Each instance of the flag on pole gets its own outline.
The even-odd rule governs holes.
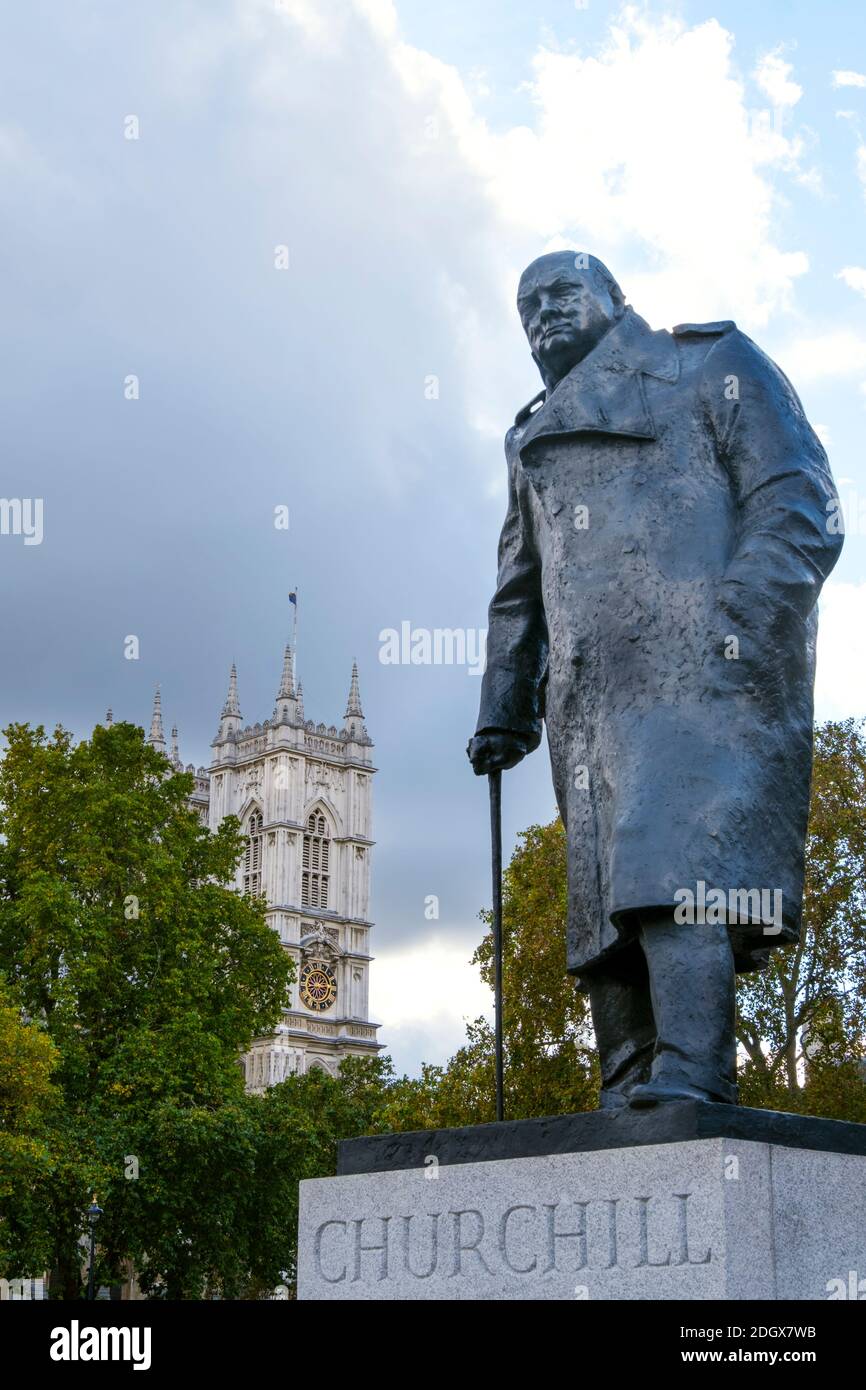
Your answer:
[[[289,593],[289,601],[293,608],[293,622],[292,645],[296,659],[297,653],[297,630],[298,608],[298,593],[297,588]]]

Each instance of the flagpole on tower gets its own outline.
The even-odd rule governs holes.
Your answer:
[[[297,672],[297,636],[298,614],[298,591],[297,586],[294,590],[290,592],[289,601],[293,608],[293,632],[292,645],[295,671]]]

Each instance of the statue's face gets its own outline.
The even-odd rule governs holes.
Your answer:
[[[592,350],[623,311],[613,300],[607,287],[591,268],[576,269],[574,253],[546,255],[530,265],[521,278],[517,299],[518,309],[528,341],[545,377],[553,382],[558,381]]]

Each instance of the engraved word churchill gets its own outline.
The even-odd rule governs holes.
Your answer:
[[[545,722],[558,807],[566,830],[568,855],[567,968],[589,995],[601,1066],[603,1107],[644,1106],[685,1099],[731,1103],[737,1100],[734,1030],[734,973],[764,969],[772,949],[799,940],[812,751],[813,687],[818,595],[840,552],[843,537],[826,523],[838,501],[826,456],[788,379],[732,321],[702,323],[655,331],[630,307],[611,272],[593,256],[564,252],[540,257],[521,276],[516,304],[545,389],[518,414],[505,439],[509,484],[477,730],[467,749],[476,774],[510,768],[538,746]],[[676,919],[674,907],[698,883],[734,909],[695,924]],[[755,907],[768,893],[779,907],[769,924]]]
[[[316,1228],[313,1244],[316,1277],[328,1284],[380,1282],[392,1278],[425,1280],[435,1276],[451,1279],[489,1275],[549,1276],[553,1274],[706,1265],[713,1259],[709,1245],[693,1238],[690,1228],[689,1193],[673,1193],[670,1197],[646,1196],[537,1203],[513,1203],[494,1213],[471,1207],[384,1216],[326,1220]]]

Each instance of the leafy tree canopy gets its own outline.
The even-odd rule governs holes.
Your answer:
[[[106,1213],[99,1234],[118,1252],[148,1245],[147,1230],[113,1229],[117,1219],[146,1209],[119,1197],[134,1182],[156,1181],[153,1172],[129,1176],[135,1143],[156,1114],[213,1111],[244,1099],[238,1056],[254,1036],[272,1031],[286,999],[292,963],[265,919],[265,901],[239,895],[231,887],[242,846],[237,822],[229,817],[214,834],[203,828],[188,803],[193,781],[144,742],[141,729],[121,723],[95,729],[91,738],[74,745],[69,733],[13,724],[5,732],[8,746],[0,767],[0,964],[18,1005],[52,1050],[58,1106],[51,1127],[52,1173],[37,1195],[54,1266],[69,1297],[79,1285],[83,1214],[95,1190]],[[202,1172],[188,1166],[170,1192],[181,1207],[203,1178]]]

